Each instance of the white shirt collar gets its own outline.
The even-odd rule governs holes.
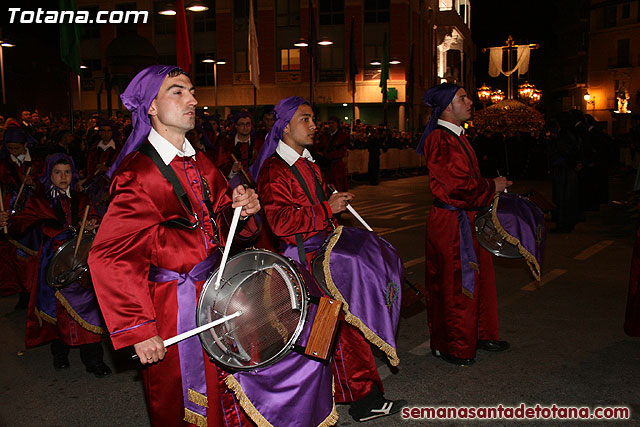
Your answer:
[[[246,142],[250,143],[251,142],[251,138],[249,135],[249,137],[246,141],[242,141],[239,139],[237,134],[236,133],[235,138],[234,145],[236,145],[240,142]]]
[[[156,130],[152,128],[149,134],[148,139],[149,141],[159,154],[165,164],[169,165],[176,156],[183,157],[193,157],[196,153],[190,142],[186,138],[182,148],[182,151],[178,149],[166,139],[159,134]]]
[[[24,162],[32,160],[28,148],[25,147],[25,153],[18,155],[19,156],[10,155],[10,157],[13,162],[18,164],[18,166],[21,166]]]
[[[440,119],[439,118],[437,124],[443,126],[447,128],[459,136],[465,132],[464,128],[453,123]]]
[[[98,144],[97,146],[104,151],[105,151],[110,148],[114,149],[115,151],[116,147],[115,143],[113,139],[112,138],[109,142],[105,143],[101,140]]]
[[[58,195],[62,194],[66,194],[68,198],[71,198],[70,187],[70,186],[65,190],[62,189],[54,185],[52,185],[50,193],[51,193],[51,195],[54,199],[58,197]]]
[[[291,167],[300,157],[305,158],[311,162],[315,162],[309,151],[305,148],[303,151],[302,156],[299,155],[296,151],[281,140],[280,140],[276,149],[277,154]]]

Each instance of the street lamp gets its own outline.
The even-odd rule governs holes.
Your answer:
[[[595,109],[595,103],[596,97],[592,95],[587,91],[584,96],[584,100],[586,101],[587,105],[591,104],[594,111]]]
[[[177,12],[176,13],[175,6],[172,4],[165,4],[158,12],[158,14],[165,16],[175,16]]]
[[[3,52],[3,48],[8,47],[14,47],[16,46],[9,41],[5,39],[0,41],[0,76],[2,92],[2,99],[3,105],[6,105],[6,99],[5,80],[4,67]]]
[[[218,102],[217,93],[217,64],[222,65],[226,64],[226,60],[217,60],[210,57],[207,57],[201,61],[204,63],[212,63],[214,67],[214,105],[217,111]]]
[[[202,12],[208,10],[209,8],[204,2],[195,0],[195,1],[190,2],[186,9],[192,12]]]
[[[486,103],[490,102],[492,92],[491,88],[483,84],[477,91],[477,94],[480,101],[483,105],[483,108],[486,108]]]

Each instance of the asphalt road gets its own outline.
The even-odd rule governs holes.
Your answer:
[[[431,356],[424,304],[419,302],[405,311],[400,323],[398,338],[400,366],[392,372],[380,356],[379,369],[389,398],[405,398],[411,407],[441,407],[520,406],[597,407],[620,406],[630,409],[631,419],[608,422],[617,425],[640,425],[640,339],[627,337],[622,330],[631,254],[637,224],[632,205],[627,202],[630,176],[616,176],[611,179],[612,198],[618,202],[602,205],[600,211],[588,213],[572,234],[548,234],[542,281],[536,285],[523,260],[494,259],[497,280],[501,338],[509,341],[513,348],[497,355],[479,351],[476,364],[468,368],[456,367]],[[48,346],[24,350],[24,311],[13,311],[17,297],[0,298],[0,426],[149,426],[139,374],[126,354],[107,350],[106,362],[116,371],[108,378],[98,379],[85,372],[76,349],[70,353],[71,369],[54,372]],[[357,197],[353,205],[377,232],[396,246],[404,260],[409,280],[424,284],[424,219],[432,201],[426,175],[384,179],[379,186],[357,185],[353,190]],[[511,420],[472,421],[468,420],[405,420],[397,415],[368,422],[367,426],[448,425],[513,425],[519,422]],[[550,196],[550,181],[517,182],[511,190],[521,193],[533,189]],[[347,412],[347,406],[339,406],[340,426],[356,425]],[[560,420],[535,420],[533,425],[556,425]],[[354,220],[345,214],[342,222],[355,225]],[[577,425],[585,422],[570,421],[561,425]],[[590,425],[601,425],[603,420],[592,420]]]

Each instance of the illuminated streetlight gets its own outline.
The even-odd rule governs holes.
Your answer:
[[[2,94],[2,99],[3,105],[6,105],[6,100],[5,79],[4,69],[3,50],[4,47],[15,47],[15,45],[9,41],[5,39],[6,40],[0,40],[0,75]]]
[[[308,43],[307,43],[306,39],[302,38],[300,40],[295,43],[294,42],[294,46],[299,47],[308,47]]]
[[[192,12],[202,12],[208,10],[209,8],[204,2],[195,0],[189,3],[189,5],[185,8],[188,10]]]
[[[402,62],[397,59],[391,59],[389,62],[390,65],[397,65],[401,63]]]
[[[375,59],[370,62],[370,65],[375,66],[381,66],[382,64],[381,60]]]
[[[176,13],[175,6],[172,4],[165,4],[158,13],[159,14],[165,16],[175,16],[177,12]]]
[[[322,37],[317,43],[318,45],[325,46],[333,45],[335,43],[326,37]]]
[[[217,89],[217,65],[222,65],[226,64],[226,60],[217,60],[207,56],[206,58],[201,61],[204,63],[212,63],[214,67],[214,106],[216,107],[218,106]]]

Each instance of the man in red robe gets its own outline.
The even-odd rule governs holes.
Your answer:
[[[195,90],[189,77],[177,67],[155,65],[142,70],[132,81],[121,97],[125,106],[133,112],[133,131],[109,173],[115,172],[111,188],[112,200],[90,252],[89,263],[96,292],[114,347],[118,349],[132,345],[142,365],[145,390],[152,426],[198,425],[223,426],[225,417],[229,425],[250,425],[231,392],[220,383],[225,374],[210,362],[196,335],[166,349],[163,340],[195,327],[195,308],[205,280],[219,261],[220,238],[226,235],[231,208],[242,207],[240,234],[253,234],[254,221],[248,217],[259,211],[260,205],[255,191],[239,186],[231,190],[221,172],[200,152],[195,151],[184,135],[195,126]],[[181,188],[186,194],[179,198],[173,188]],[[174,179],[174,186],[164,175]]]
[[[248,171],[250,166],[254,161],[265,139],[256,138],[253,128],[251,115],[246,111],[240,111],[234,115],[232,119],[235,131],[225,137],[218,139],[218,149],[216,157],[216,166],[223,172],[230,182],[242,182],[246,184],[250,184],[243,173]]]
[[[316,127],[311,106],[303,98],[291,97],[279,102],[275,109],[277,119],[251,171],[252,176],[256,176],[267,223],[284,247],[296,247],[299,239],[301,243],[293,253],[285,251],[301,263],[310,266],[311,261],[324,240],[338,223],[333,215],[346,211],[347,202],[353,198],[353,194],[345,192],[335,193],[327,198],[328,191],[319,169],[308,150],[313,144]],[[370,346],[358,330],[345,322],[341,327],[332,361],[335,389],[334,397],[337,403],[352,403],[349,412],[356,421],[364,421],[398,412],[407,402],[402,400],[394,401],[386,399],[383,395],[383,389]]]
[[[454,84],[444,83],[427,91],[424,100],[433,109],[431,117],[418,146],[418,153],[425,155],[429,174],[430,188],[434,198],[434,206],[427,217],[426,256],[426,279],[428,319],[432,354],[448,362],[463,366],[471,365],[475,360],[476,349],[491,351],[503,351],[509,348],[507,341],[499,341],[496,288],[494,270],[490,253],[478,245],[474,225],[476,210],[490,204],[495,192],[500,192],[513,183],[502,177],[487,179],[481,177],[476,156],[470,143],[464,135],[463,123],[470,119],[472,103],[464,89]]]

